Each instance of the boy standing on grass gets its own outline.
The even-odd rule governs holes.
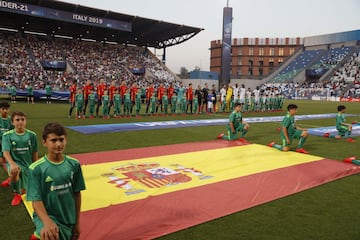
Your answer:
[[[29,178],[28,185],[27,200],[32,201],[32,205],[34,210],[33,219],[35,226],[34,234],[30,238],[31,240],[40,239],[51,239],[74,240],[79,239],[80,231],[80,223],[81,191],[86,189],[80,163],[75,159],[64,154],[67,141],[67,136],[65,128],[58,123],[49,123],[45,125],[42,134],[42,143],[47,149],[47,154],[29,167]]]
[[[0,105],[0,116],[1,114],[0,121],[0,150],[1,148],[1,139],[3,134],[8,131],[14,128],[14,127],[11,122],[11,117],[10,119],[9,114],[10,104],[7,102],[1,102]],[[5,187],[10,186],[10,177],[9,177],[1,183],[1,186]],[[0,162],[1,164],[5,164],[6,162],[5,157],[4,159],[3,153],[4,152],[0,151]]]
[[[344,114],[346,110],[346,108],[344,105],[340,105],[337,107],[338,113],[336,117],[336,128],[338,132],[338,134],[336,135],[332,135],[329,133],[325,133],[323,136],[325,137],[339,139],[343,138],[346,139],[347,142],[354,142],[356,141],[351,138],[352,124],[345,123],[345,118]]]
[[[280,135],[282,141],[282,145],[275,144],[275,142],[273,141],[267,145],[271,147],[278,149],[278,150],[286,152],[290,150],[290,146],[294,138],[295,139],[299,139],[299,142],[297,147],[296,152],[307,154],[309,152],[305,150],[304,151],[303,147],[308,135],[307,129],[301,128],[296,126],[295,121],[295,115],[297,111],[297,105],[293,104],[289,104],[287,108],[288,111],[285,117],[283,118],[281,126]]]
[[[2,150],[7,163],[8,170],[11,181],[10,184],[14,192],[14,196],[12,200],[11,205],[15,206],[20,204],[22,200],[21,198],[21,194],[26,192],[27,183],[28,177],[28,168],[30,164],[38,159],[38,146],[37,142],[36,135],[33,131],[26,129],[26,116],[24,112],[14,111],[11,115],[11,121],[15,128],[4,133],[2,137]]]
[[[230,115],[229,117],[229,121],[227,129],[228,136],[223,133],[219,134],[217,138],[219,139],[232,140],[237,140],[238,138],[237,133],[240,132],[240,136],[239,140],[243,142],[247,142],[244,138],[244,137],[247,132],[249,128],[249,124],[243,120],[241,112],[241,103],[235,103],[234,110]]]

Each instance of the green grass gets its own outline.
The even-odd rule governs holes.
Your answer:
[[[360,194],[360,175],[354,175],[327,184],[218,219],[159,238],[163,240],[172,239],[205,239],[235,239],[274,239],[279,240],[286,239],[324,239],[355,240],[360,239],[360,233],[357,222],[360,215],[360,210],[357,206]],[[70,154],[142,147],[213,140],[221,132],[225,132],[226,126],[208,126],[204,127],[196,127],[169,129],[84,135],[68,129],[68,144],[65,153]],[[113,119],[109,120],[97,119],[76,120],[67,118],[69,104],[50,104],[38,103],[29,105],[23,102],[19,102],[11,105],[11,111],[20,110],[26,112],[28,117],[27,128],[36,132],[40,143],[41,130],[45,123],[52,121],[58,121],[66,126],[111,123],[120,123],[138,121],[163,121],[185,119],[225,118],[229,115],[220,114],[212,115],[167,117],[157,118],[148,117],[125,119]],[[23,205],[15,207],[9,206],[12,197],[10,188],[0,188],[0,231],[1,239],[28,239],[33,230],[33,225]],[[318,137],[310,136],[305,145],[305,149],[309,150],[311,154],[333,159],[340,160],[351,155],[360,156],[359,142],[351,143]],[[279,141],[279,134],[276,130],[280,123],[253,123],[247,137],[250,142],[266,144],[272,140]],[[298,114],[335,113],[338,103],[330,102],[306,101],[295,101],[299,107]],[[304,127],[323,126],[333,126],[336,119],[298,120],[299,125]],[[359,103],[346,103],[347,113],[360,114]],[[259,113],[245,114],[244,117],[268,116],[273,115],[284,115],[284,111],[276,113]],[[5,179],[5,172],[0,170],[0,180]],[[347,121],[359,120],[359,117],[348,117]],[[40,144],[39,154],[43,155],[45,150]],[[287,100],[286,104],[294,102]]]

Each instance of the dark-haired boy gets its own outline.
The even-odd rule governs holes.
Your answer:
[[[345,118],[344,114],[346,110],[346,108],[344,105],[340,105],[337,107],[338,113],[336,117],[336,128],[338,132],[337,135],[333,135],[329,133],[325,133],[323,136],[325,137],[339,139],[343,138],[346,139],[347,142],[354,142],[356,141],[351,138],[352,124],[345,123]]]
[[[242,116],[241,111],[242,104],[238,102],[239,103],[235,103],[234,109],[232,113],[230,114],[227,129],[227,135],[223,134],[224,133],[219,134],[217,138],[219,139],[232,140],[237,140],[238,138],[237,133],[240,132],[240,136],[239,140],[243,142],[247,142],[244,138],[244,137],[247,132],[249,128],[249,124],[243,120]]]
[[[6,132],[14,128],[14,127],[11,122],[11,119],[9,115],[10,104],[7,102],[0,102],[0,116],[1,114],[0,121],[0,163],[5,165],[6,161],[1,150],[1,143],[2,135]],[[5,187],[10,186],[10,177],[9,177],[1,183],[1,186]]]
[[[293,104],[289,104],[287,107],[287,113],[285,117],[283,118],[280,130],[280,135],[282,143],[282,145],[275,144],[275,142],[274,141],[268,144],[268,146],[278,149],[278,150],[286,152],[290,150],[290,146],[294,138],[295,139],[299,139],[298,145],[296,151],[297,152],[306,154],[309,152],[304,149],[303,150],[303,145],[307,139],[308,135],[307,129],[301,128],[296,126],[295,121],[295,115],[297,111],[297,105]]]
[[[10,184],[14,192],[14,196],[12,200],[11,205],[15,206],[20,204],[22,200],[21,194],[26,192],[27,183],[28,177],[28,168],[30,164],[38,159],[38,147],[36,135],[33,131],[26,129],[26,116],[24,112],[14,111],[11,115],[11,119],[14,129],[8,131],[3,134],[2,139],[2,148],[3,154],[7,162],[8,171],[11,179],[11,183]]]
[[[85,189],[85,185],[80,163],[75,159],[64,154],[64,150],[67,142],[67,136],[65,128],[58,123],[49,123],[45,125],[42,134],[42,143],[47,149],[47,154],[36,162],[29,166],[29,178],[28,185],[27,200],[32,201],[32,205],[34,210],[33,219],[35,226],[34,234],[30,238],[31,240],[40,239],[54,239],[75,240],[79,238],[80,232],[80,223],[81,191]]]

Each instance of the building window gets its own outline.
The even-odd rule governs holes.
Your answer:
[[[279,56],[284,56],[284,49],[283,48],[279,48]]]
[[[238,55],[241,56],[242,54],[242,48],[238,48]]]
[[[294,48],[290,48],[289,53],[291,55],[293,55],[295,53],[295,49]]]
[[[254,69],[250,68],[248,70],[248,75],[253,75],[253,70]]]
[[[279,58],[278,60],[278,64],[284,63],[283,62],[283,58]]]
[[[259,73],[259,76],[262,76],[263,74],[263,69],[261,68],[258,69]]]
[[[262,58],[260,58],[259,61],[259,66],[263,66],[264,62]]]
[[[238,65],[242,65],[242,61],[241,58],[238,58]]]
[[[275,54],[275,49],[274,48],[270,48],[269,50],[269,54],[270,56],[274,56]]]
[[[251,48],[249,48],[249,55],[252,56],[254,55],[254,50],[251,46]]]
[[[259,56],[264,56],[264,48],[259,48]]]

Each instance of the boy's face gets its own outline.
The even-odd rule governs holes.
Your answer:
[[[12,121],[12,123],[17,131],[21,131],[25,129],[26,125],[26,117],[24,116],[15,115]]]
[[[294,108],[289,110],[290,115],[295,115],[297,111],[297,108]]]
[[[65,148],[67,142],[66,141],[66,136],[64,135],[59,136],[54,133],[49,133],[45,141],[43,139],[43,146],[45,146],[48,150],[48,154],[62,154]]]
[[[6,118],[7,117],[9,112],[9,108],[5,108],[3,107],[1,108],[0,109],[0,113],[3,118]]]

